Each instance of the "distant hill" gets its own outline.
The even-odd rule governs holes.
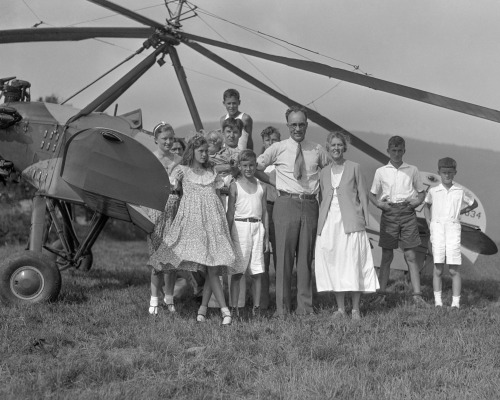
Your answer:
[[[417,166],[422,171],[437,172],[437,159],[444,157],[451,157],[457,160],[458,166],[457,181],[472,190],[480,199],[487,214],[487,233],[496,243],[500,242],[500,208],[497,203],[500,199],[500,185],[488,183],[488,176],[500,173],[500,152],[441,143],[427,142],[405,137],[407,150],[404,161]],[[361,164],[366,179],[371,182],[375,171],[381,164],[351,146],[345,156]],[[390,135],[368,132],[353,132],[356,136],[385,153]],[[273,125],[280,130],[283,138],[289,137],[288,129],[284,123],[255,123],[253,136],[256,152],[260,153],[262,141],[259,134],[266,126]],[[324,144],[326,140],[326,131],[312,124],[307,131],[308,139]],[[191,124],[176,128],[177,135],[183,137],[189,136],[194,130]],[[215,129],[219,127],[218,122],[204,124],[207,129]]]

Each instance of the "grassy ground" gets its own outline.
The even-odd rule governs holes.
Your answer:
[[[145,267],[146,247],[144,242],[119,242],[104,240],[98,242],[94,249],[95,264],[91,272],[63,271],[63,289],[57,303],[22,307],[0,307],[0,399],[138,399],[213,399],[334,399],[414,399],[487,399],[500,398],[500,282],[464,282],[463,308],[459,311],[427,309],[414,309],[405,303],[405,291],[390,296],[388,308],[364,309],[361,322],[330,320],[334,302],[330,294],[316,295],[317,315],[300,318],[293,316],[285,320],[274,320],[266,317],[241,321],[228,328],[221,327],[219,313],[212,313],[207,324],[195,324],[197,303],[189,298],[179,304],[177,316],[168,315],[165,310],[156,318],[148,316],[149,274]],[[0,246],[0,259],[22,247]],[[424,278],[424,293],[429,299],[432,291],[430,279]],[[480,259],[483,264],[498,265],[499,256]],[[450,282],[445,280],[445,302],[450,302]]]

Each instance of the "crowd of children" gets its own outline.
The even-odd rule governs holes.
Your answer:
[[[459,215],[476,208],[478,203],[453,182],[457,164],[452,158],[439,159],[438,166],[441,183],[426,192],[416,167],[402,161],[406,150],[404,139],[398,136],[390,138],[387,149],[389,163],[377,169],[369,194],[364,185],[359,164],[344,159],[348,138],[341,132],[331,132],[326,143],[327,151],[321,150],[321,146],[311,148],[323,151],[330,163],[320,165],[316,176],[317,188],[314,195],[294,195],[276,186],[276,162],[267,162],[267,168],[261,172],[262,156],[257,159],[252,138],[253,121],[249,115],[239,111],[240,95],[235,89],[227,89],[223,95],[223,103],[228,113],[220,118],[221,129],[196,134],[186,143],[176,138],[172,126],[163,122],[154,127],[153,133],[157,147],[154,153],[169,173],[171,192],[164,211],[149,210],[149,216],[156,226],[148,238],[150,256],[148,264],[151,268],[151,294],[149,314],[157,315],[161,296],[168,312],[175,313],[174,288],[177,271],[190,271],[193,286],[203,287],[201,303],[196,320],[204,323],[212,294],[221,310],[223,326],[231,324],[245,301],[246,275],[252,278],[253,316],[270,307],[269,290],[269,268],[272,254],[275,269],[278,255],[274,225],[275,203],[279,196],[319,201],[317,236],[314,228],[317,291],[334,291],[338,307],[333,317],[345,317],[344,294],[351,291],[353,300],[352,319],[360,319],[359,303],[361,293],[375,293],[370,304],[384,304],[394,248],[403,248],[413,288],[413,301],[416,306],[428,306],[421,294],[419,270],[415,250],[421,243],[415,209],[425,202],[425,215],[430,227],[430,240],[435,264],[433,282],[435,305],[442,308],[442,273],[446,262],[452,278],[453,308],[459,308],[461,285],[459,267],[461,263]],[[290,174],[300,184],[302,175],[309,174],[304,159],[308,150],[304,137],[307,126],[307,115],[304,109],[292,109],[292,115],[304,116],[304,122],[287,118],[297,153],[290,162]],[[381,210],[379,245],[382,249],[379,278],[376,274],[367,235],[369,200]],[[275,127],[268,127],[261,132],[265,160],[290,145],[284,143],[277,147],[281,140],[280,132]],[[222,276],[229,276],[229,305],[225,301]]]

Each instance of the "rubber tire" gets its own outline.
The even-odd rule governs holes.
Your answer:
[[[5,304],[30,304],[54,301],[58,297],[61,287],[61,277],[60,272],[54,261],[44,254],[31,251],[25,251],[17,254],[10,257],[4,262],[0,264],[0,300]],[[16,295],[11,289],[11,279],[18,269],[29,266],[37,271],[43,277],[43,284],[40,291],[33,296],[24,298]]]

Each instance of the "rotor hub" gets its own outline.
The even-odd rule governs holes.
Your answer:
[[[45,285],[44,277],[36,267],[30,266],[24,266],[17,269],[12,275],[10,281],[11,292],[17,297],[24,300],[28,300],[34,298],[41,293]]]

